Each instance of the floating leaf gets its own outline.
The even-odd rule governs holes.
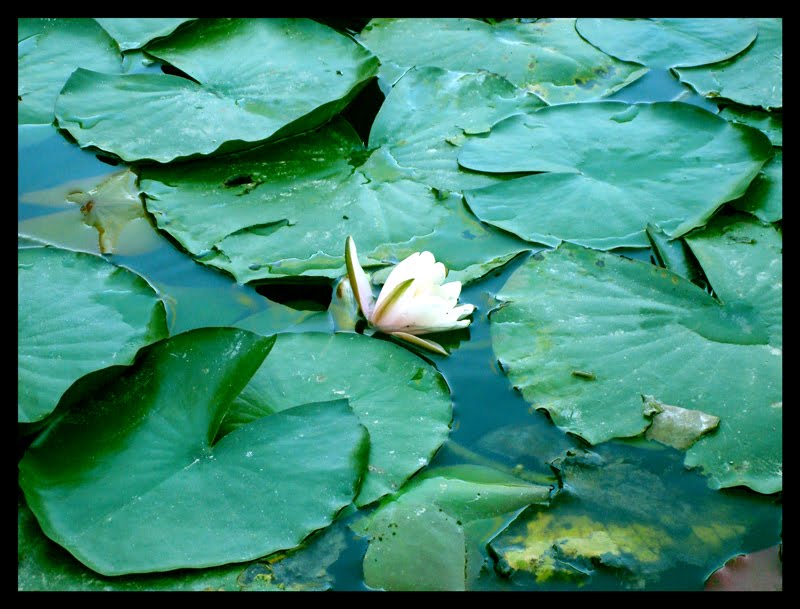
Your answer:
[[[652,415],[642,404],[641,395],[651,395],[663,403],[705,412],[721,419],[718,431],[704,436],[686,452],[686,465],[701,468],[715,487],[746,485],[759,492],[772,493],[782,489],[781,417],[782,389],[781,236],[772,228],[753,221],[728,219],[686,239],[720,300],[677,275],[653,265],[564,243],[552,252],[536,254],[515,271],[497,296],[501,306],[490,315],[493,348],[513,384],[535,408],[548,410],[555,424],[595,444],[614,438],[639,435],[649,427]]]
[[[669,239],[665,232],[656,226],[648,224],[646,228],[647,237],[650,242],[656,262],[661,266],[680,276],[685,278],[704,288],[708,287],[702,270],[683,239]]]
[[[468,169],[495,174],[513,172],[540,172],[464,193],[469,206],[480,219],[528,240],[553,246],[564,240],[600,249],[649,246],[644,230],[648,223],[657,225],[673,238],[704,224],[721,204],[741,196],[766,161],[772,157],[774,151],[767,137],[756,129],[730,123],[694,105],[677,102],[633,104],[606,102],[555,105],[524,115],[513,116],[496,124],[487,138],[466,143],[457,160]]]
[[[783,170],[782,161],[782,149],[776,149],[774,158],[768,162],[754,179],[745,193],[742,197],[732,202],[732,206],[737,209],[754,215],[764,222],[775,222],[782,219],[783,198],[782,185]]]
[[[146,198],[146,205],[158,224],[203,263],[229,272],[240,282],[295,276],[339,278],[345,275],[344,246],[347,235],[352,235],[358,244],[363,267],[387,267],[417,251],[429,250],[448,267],[450,280],[472,281],[527,248],[525,243],[487,228],[466,210],[460,195],[437,197],[430,187],[405,177],[401,169],[380,149],[365,160],[366,152],[357,134],[347,122],[339,118],[320,130],[241,154],[172,166],[143,168],[139,185]]]
[[[141,347],[167,336],[165,307],[153,287],[141,277],[98,256],[48,247],[18,249],[18,421],[28,423],[41,420],[53,411],[63,394],[72,383],[87,373],[110,366],[130,364]]]
[[[740,54],[726,61],[703,66],[674,69],[680,79],[690,85],[702,95],[715,98],[723,98],[743,105],[759,107],[769,111],[782,108],[782,18],[773,18],[758,18],[758,35],[753,45]]]
[[[431,470],[416,479],[393,498],[353,525],[355,531],[369,538],[369,547],[364,558],[364,579],[367,586],[391,591],[464,590],[477,578],[485,559],[483,546],[523,508],[533,503],[546,503],[551,492],[548,487],[529,484],[519,479],[485,467],[463,465]]]
[[[155,344],[109,388],[72,409],[33,442],[19,464],[19,480],[28,503],[46,534],[93,570],[108,575],[206,567],[250,560],[296,546],[309,534],[330,524],[339,511],[352,502],[365,468],[369,439],[345,400],[302,405],[242,426],[212,445],[217,429],[231,402],[265,358],[275,339],[232,328],[204,328],[180,334]]]
[[[782,112],[767,112],[754,108],[744,106],[728,105],[720,110],[719,115],[727,120],[748,125],[760,129],[767,135],[774,146],[782,146]]]
[[[75,70],[58,98],[56,113],[59,127],[68,131],[81,147],[94,146],[130,161],[149,159],[165,163],[176,159],[227,151],[309,130],[325,123],[342,110],[377,70],[377,59],[357,43],[328,27],[308,19],[208,19],[149,45],[146,52],[178,68],[189,77],[154,73],[111,75],[85,69]]]
[[[172,33],[184,23],[195,20],[193,18],[99,18],[95,19],[116,41],[121,51],[127,51],[141,48],[154,39],[166,36]]]
[[[122,58],[116,44],[94,20],[89,18],[19,18],[18,23],[18,124],[48,124],[54,121],[54,107],[60,90],[72,72],[79,67],[103,72],[118,73],[122,72]]]
[[[635,64],[618,61],[595,48],[580,37],[575,29],[575,19],[539,19],[527,21],[509,19],[492,24],[477,19],[455,18],[380,18],[369,21],[358,38],[381,59],[381,74],[393,83],[404,69],[414,66],[433,66],[460,72],[488,71],[502,76],[518,87],[531,91],[551,104],[596,99],[608,95],[641,77],[648,70]]]
[[[277,586],[271,584],[265,578],[252,576],[256,568],[251,565],[238,564],[190,571],[180,570],[166,573],[113,576],[103,576],[93,571],[78,561],[66,550],[45,536],[34,515],[20,496],[18,504],[18,591],[46,591],[53,592],[76,591],[198,591],[277,590]]]
[[[219,431],[223,434],[270,413],[282,411],[304,401],[320,401],[347,398],[357,416],[370,433],[369,468],[357,499],[357,505],[364,505],[399,489],[408,477],[424,466],[447,438],[452,417],[452,404],[445,380],[432,365],[395,344],[352,333],[329,334],[307,333],[279,334],[274,350],[234,402]]]
[[[370,132],[369,148],[384,147],[398,165],[416,180],[441,190],[460,190],[490,185],[506,177],[465,171],[457,164],[457,156],[465,142],[488,132],[493,124],[513,114],[532,111],[545,105],[536,95],[519,89],[503,78],[488,72],[472,73],[450,72],[441,68],[410,68],[392,88],[376,116]]]
[[[753,19],[735,18],[660,18],[638,19],[606,18],[579,18],[576,22],[576,29],[583,38],[606,53],[623,61],[635,62],[653,68],[687,67],[718,62],[728,59],[747,48],[756,38],[758,31],[757,21]]]

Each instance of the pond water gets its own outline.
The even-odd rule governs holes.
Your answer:
[[[452,391],[454,414],[451,434],[429,466],[465,463],[485,464],[542,484],[558,484],[558,479],[548,461],[568,449],[576,451],[588,448],[581,440],[561,432],[544,413],[532,409],[505,377],[492,350],[487,316],[494,305],[493,297],[525,255],[463,289],[461,301],[475,304],[477,308],[471,328],[456,335],[451,357],[434,359]],[[288,310],[263,296],[280,294],[275,288],[236,284],[230,277],[193,261],[171,240],[148,225],[120,239],[120,248],[108,258],[141,274],[168,296],[170,333],[211,325],[231,325],[258,313],[262,332],[332,330],[326,320],[316,313],[325,306],[313,304],[325,290],[298,295]],[[20,233],[67,247],[96,251],[97,232],[82,224],[78,207],[63,198],[71,183],[83,180],[98,181],[124,167],[81,148],[49,126],[19,127],[18,226]],[[683,500],[702,506],[719,506],[745,514],[748,525],[728,551],[730,556],[773,546],[781,541],[781,499],[738,489],[719,491],[709,489],[701,475],[683,468],[681,451],[633,441],[608,443],[594,449],[608,460],[636,466]],[[485,590],[613,590],[633,587],[613,569],[597,569],[589,579],[540,582],[519,572],[510,578],[500,568],[483,573],[477,588]],[[330,587],[336,590],[365,590],[361,562],[368,544],[348,529],[348,517],[332,526],[346,542],[328,569]],[[647,589],[700,590],[708,574],[721,565],[719,556],[676,556],[671,565],[639,587]],[[716,111],[715,105],[694,95],[667,71],[654,71],[610,98],[632,102],[680,99]],[[378,107],[380,92],[376,85],[367,89],[348,113],[364,138],[369,124],[368,114]],[[617,253],[649,262],[653,259],[651,250],[630,250]],[[587,507],[596,518],[610,517],[599,504]],[[713,523],[713,512],[706,517]]]

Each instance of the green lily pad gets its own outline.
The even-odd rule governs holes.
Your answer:
[[[139,349],[166,336],[167,332],[165,307],[155,289],[140,276],[99,256],[48,247],[32,247],[18,250],[18,421],[22,423],[36,422],[44,418],[54,410],[64,392],[79,378],[90,372],[114,365],[127,365],[133,361]]]
[[[18,124],[48,124],[53,122],[55,104],[61,88],[75,69],[81,67],[88,69],[112,73],[122,73],[122,57],[114,41],[92,18],[19,18],[18,23]]]
[[[477,577],[486,560],[484,547],[488,541],[524,508],[533,503],[547,503],[551,488],[527,483],[519,479],[482,466],[461,465],[427,471],[369,515],[355,522],[352,529],[369,538],[369,545],[363,561],[365,583],[370,587],[393,591],[424,591],[465,590]]]
[[[721,204],[741,196],[767,160],[774,155],[769,139],[758,129],[728,122],[697,106],[678,102],[635,104],[607,102],[554,105],[526,115],[513,116],[496,124],[486,139],[467,141],[457,159],[467,169],[489,173],[540,172],[464,193],[469,207],[482,220],[528,240],[554,246],[563,240],[601,249],[649,246],[645,231],[648,222],[657,225],[673,238],[704,224]]]
[[[775,156],[765,165],[750,185],[748,189],[742,197],[732,202],[734,208],[754,215],[764,222],[775,222],[782,219],[783,198],[782,185],[783,170],[782,161],[782,149],[777,148],[775,152]]]
[[[680,79],[691,86],[703,96],[715,98],[723,98],[743,105],[759,107],[769,111],[782,108],[782,18],[758,18],[758,35],[753,45],[740,54],[728,60],[703,66],[674,69]]]
[[[752,495],[719,493],[707,488],[700,476],[690,480],[675,451],[664,449],[655,452],[646,448],[624,451],[613,445],[603,445],[596,452],[570,450],[551,463],[564,485],[554,493],[549,506],[531,506],[490,542],[500,572],[530,589],[529,584],[574,590],[577,584],[582,590],[680,589],[684,591],[701,590],[710,565],[721,563],[732,553],[749,546],[748,531],[757,527],[766,535],[778,536],[780,506],[755,501]]]
[[[358,43],[328,27],[308,19],[208,19],[148,45],[147,52],[181,70],[189,77],[154,73],[111,75],[85,69],[76,70],[65,85],[55,106],[58,125],[69,132],[81,147],[94,146],[130,162],[147,159],[163,162],[250,147],[255,143],[281,138],[315,128],[337,115],[376,72],[378,60]]]
[[[408,171],[411,178],[441,190],[460,191],[467,188],[479,188],[502,180],[506,177],[465,171],[457,164],[457,156],[465,142],[474,137],[480,137],[489,131],[493,124],[514,114],[532,111],[546,104],[536,95],[518,88],[503,78],[489,72],[471,73],[453,72],[439,68],[411,68],[395,83],[376,116],[370,131],[369,144],[370,149],[382,146],[401,168]]]
[[[535,408],[547,410],[555,424],[595,444],[617,437],[637,436],[650,426],[652,413],[642,402],[641,395],[652,395],[660,402],[720,417],[719,429],[700,438],[686,453],[686,466],[701,468],[715,488],[745,485],[764,494],[782,489],[782,381],[781,236],[771,227],[743,217],[716,220],[708,229],[686,239],[720,300],[681,277],[650,264],[565,243],[552,252],[536,254],[515,271],[497,296],[501,306],[490,315],[493,348],[512,383]]]
[[[481,20],[464,18],[378,18],[370,21],[359,35],[359,40],[379,57],[382,63],[380,74],[393,83],[405,69],[414,66],[433,66],[460,72],[488,71],[502,76],[518,87],[532,91],[550,104],[597,99],[613,93],[649,71],[636,64],[619,61],[600,51],[580,37],[575,29],[575,18],[539,19],[528,21],[510,19],[491,24]]]
[[[93,571],[74,558],[68,551],[45,536],[34,515],[20,496],[18,504],[18,591],[61,592],[121,591],[128,592],[152,591],[157,592],[177,591],[194,592],[208,591],[273,590],[279,589],[264,577],[255,577],[251,574],[258,569],[259,563],[227,565],[205,569],[181,570],[165,573],[153,573],[111,576],[105,576]]]
[[[195,18],[167,18],[159,17],[157,18],[94,18],[112,38],[114,38],[122,51],[128,51],[141,48],[153,40],[171,34],[184,23],[195,20]]]
[[[782,112],[766,112],[755,108],[733,105],[728,105],[720,110],[719,115],[727,120],[748,125],[760,129],[767,135],[774,146],[782,147]]]
[[[689,280],[705,289],[708,285],[703,272],[687,245],[683,239],[669,239],[665,232],[652,224],[648,224],[646,230],[655,258],[654,262],[676,274]]]
[[[234,401],[219,431],[224,434],[270,413],[282,411],[304,401],[320,401],[347,398],[358,418],[370,434],[369,467],[356,501],[357,505],[365,505],[399,489],[408,477],[425,466],[449,435],[452,416],[452,403],[447,385],[441,374],[429,363],[393,343],[353,333],[329,334],[309,332],[293,334],[279,334],[273,352]]]
[[[499,266],[529,246],[520,240],[488,228],[467,211],[460,196],[432,191],[431,187],[408,178],[382,148],[369,156],[354,129],[341,118],[316,131],[223,159],[200,160],[178,166],[143,167],[139,187],[146,197],[145,203],[160,228],[169,233],[201,263],[227,271],[241,283],[295,276],[338,278],[345,275],[344,246],[348,234],[356,240],[362,267],[387,267],[417,251],[429,250],[450,270],[450,280],[470,281]]]
[[[657,18],[639,19],[607,18],[579,18],[576,23],[577,32],[589,42],[611,56],[621,60],[638,63],[653,68],[684,67],[715,63],[728,59],[747,48],[756,38],[758,31],[757,21],[753,19],[735,18]]]
[[[47,535],[96,572],[109,575],[207,567],[250,560],[299,545],[311,532],[327,527],[341,510],[352,502],[364,472],[369,443],[366,432],[356,419],[346,400],[302,405],[245,425],[212,444],[219,424],[232,401],[262,362],[276,340],[233,328],[204,328],[173,336],[152,346],[111,387],[70,410],[32,443],[19,464],[19,480],[28,504]]]

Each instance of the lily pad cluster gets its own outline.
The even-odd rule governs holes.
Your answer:
[[[18,245],[18,366],[20,589],[329,589],[332,564],[355,542],[364,586],[384,590],[473,590],[500,579],[511,589],[602,588],[610,577],[627,589],[658,587],[679,568],[696,589],[732,556],[761,549],[746,540],[751,522],[769,522],[775,510],[750,506],[751,495],[780,496],[782,482],[782,19],[552,19],[374,18],[352,31],[324,19],[278,18],[19,19],[18,24],[18,122],[25,137],[63,136],[72,148],[114,165],[113,173],[20,194],[21,205],[58,204],[88,233],[69,238],[44,217],[21,221]],[[447,282],[462,282],[463,344],[429,354],[363,329],[356,301],[344,282],[348,268],[363,267],[361,292],[383,284],[400,261],[426,250],[447,268]],[[485,348],[528,418],[541,416],[558,440],[544,450],[522,424],[510,430],[515,449],[498,460],[461,449],[462,463],[435,462],[465,418],[463,387],[450,385],[445,358],[482,374],[467,352]],[[133,224],[167,243],[172,254],[212,275],[236,297],[164,279],[160,261],[134,271],[147,249],[117,248]],[[291,288],[328,288],[333,295],[313,312],[253,304],[259,290]],[[627,103],[617,94],[662,72],[674,88],[664,96]],[[622,441],[668,467],[649,469],[614,452]],[[688,480],[701,505],[673,490]],[[355,261],[346,259],[347,238],[359,245]],[[469,323],[481,337],[481,344],[469,344]]]

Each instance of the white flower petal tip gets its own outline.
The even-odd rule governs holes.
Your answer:
[[[354,241],[350,235],[346,238],[345,251],[345,258],[347,273],[351,287],[363,315],[369,320],[372,315],[375,303],[370,282],[359,262],[356,247]]]
[[[459,281],[444,283],[447,273],[446,265],[436,261],[432,253],[427,251],[413,253],[397,264],[388,276],[377,299],[373,301],[371,287],[358,261],[356,248],[352,237],[347,237],[345,255],[350,282],[361,309],[371,328],[400,338],[441,354],[448,355],[447,351],[434,341],[417,338],[423,334],[467,328],[471,322],[468,318],[475,310],[475,306],[470,304],[457,305],[462,286]]]
[[[429,339],[424,339],[418,336],[402,332],[394,332],[390,334],[395,337],[408,342],[424,348],[428,350],[441,355],[447,356],[450,354],[438,343]]]

